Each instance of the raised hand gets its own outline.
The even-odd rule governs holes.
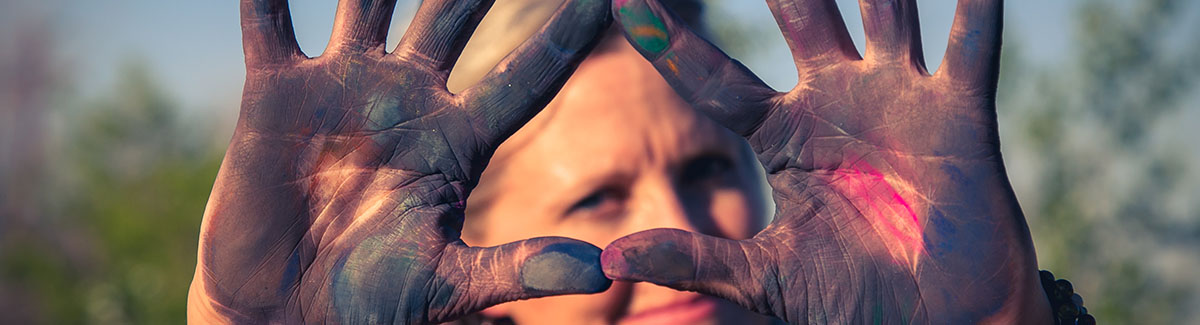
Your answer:
[[[568,238],[539,238],[488,248],[467,247],[459,238],[465,200],[495,147],[547,104],[610,23],[608,0],[568,0],[542,29],[498,65],[479,85],[454,95],[444,86],[450,69],[469,35],[492,3],[486,0],[424,0],[407,34],[392,53],[385,52],[384,43],[395,1],[340,0],[330,45],[320,57],[306,58],[294,39],[286,0],[241,0],[242,24],[247,71],[241,114],[203,219],[197,268],[189,296],[189,320],[203,322],[266,322],[417,323],[445,321],[505,301],[559,294],[600,292],[611,284],[600,271],[598,247]]]
[[[774,223],[750,240],[734,241],[671,229],[650,230],[619,239],[606,248],[601,259],[607,276],[615,279],[640,280],[724,297],[751,309],[797,323],[1039,323],[1051,321],[1048,304],[1040,288],[1034,252],[1027,225],[1007,178],[999,148],[995,103],[1002,16],[1002,0],[960,0],[944,62],[933,76],[924,68],[914,0],[860,0],[867,41],[864,59],[857,54],[833,0],[767,0],[793,52],[800,84],[782,94],[767,87],[746,68],[688,30],[655,0],[614,0],[613,10],[631,43],[649,59],[682,97],[717,121],[747,137],[767,171],[777,207]]]

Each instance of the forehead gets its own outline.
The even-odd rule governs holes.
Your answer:
[[[554,174],[568,182],[577,177],[586,177],[590,174],[612,172],[616,169],[643,169],[654,166],[670,166],[678,160],[721,146],[731,146],[721,128],[692,110],[666,83],[654,68],[632,48],[615,50],[591,57],[583,63],[548,107],[524,128],[498,149],[497,156],[508,156],[507,163],[520,165],[505,168],[542,170]]]

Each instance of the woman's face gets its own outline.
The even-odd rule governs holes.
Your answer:
[[[468,203],[465,241],[474,246],[491,246],[539,236],[565,236],[603,247],[623,235],[654,228],[675,228],[735,239],[749,238],[765,226],[762,179],[741,138],[693,111],[664,81],[657,71],[622,39],[607,42],[608,50],[588,58],[544,111],[500,147]],[[723,300],[649,284],[617,281],[602,294],[562,296],[514,302],[493,307],[484,314],[510,316],[517,324],[679,323],[694,324],[732,322],[743,324],[766,319]]]

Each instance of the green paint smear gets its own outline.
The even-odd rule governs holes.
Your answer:
[[[625,31],[639,48],[649,54],[657,55],[664,51],[669,45],[669,39],[665,25],[661,19],[653,13],[644,1],[633,0],[629,2],[618,11],[627,23],[624,24]]]
[[[874,318],[873,324],[878,325],[882,324],[883,313],[882,304],[877,302],[874,306],[873,310],[873,314]]]

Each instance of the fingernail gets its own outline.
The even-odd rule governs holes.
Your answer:
[[[621,19],[623,27],[634,45],[646,56],[651,57],[661,54],[669,45],[669,36],[663,20],[651,10],[645,0],[617,0],[618,12]]]
[[[611,284],[611,280],[606,278],[600,264],[600,249],[596,247],[577,244],[555,244],[544,248],[534,256],[525,261],[521,269],[521,280],[524,287],[530,290],[546,293],[595,293],[605,291]]]

